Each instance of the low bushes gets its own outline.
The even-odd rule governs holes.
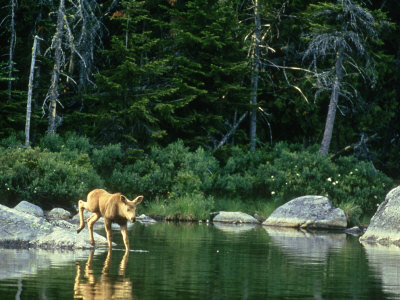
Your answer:
[[[1,168],[0,177],[0,198],[2,204],[13,205],[17,204],[20,200],[26,200],[39,205],[45,209],[47,209],[57,206],[69,208],[85,195],[87,191],[97,186],[102,186],[103,182],[99,175],[95,172],[91,166],[88,154],[78,154],[74,157],[68,157],[68,159],[61,153],[48,151],[36,148],[34,149],[2,149],[0,152],[0,164]]]
[[[131,198],[138,194],[145,195],[145,203],[141,208],[154,215],[160,215],[173,219],[203,219],[208,217],[211,211],[222,210],[238,210],[266,217],[278,206],[296,197],[309,194],[324,195],[331,199],[335,205],[343,208],[353,223],[357,223],[361,215],[372,215],[393,184],[391,179],[375,169],[372,164],[360,161],[353,157],[344,157],[332,161],[320,155],[315,147],[304,149],[300,146],[278,143],[273,148],[267,147],[252,152],[238,147],[227,147],[214,154],[201,148],[191,152],[181,140],[171,144],[164,148],[154,147],[147,153],[131,149],[124,150],[119,144],[96,147],[90,143],[88,139],[74,134],[69,134],[64,137],[56,135],[47,136],[39,142],[39,146],[32,149],[5,148],[6,143],[11,141],[18,142],[16,136],[0,142],[0,203],[16,203],[24,199],[45,207],[62,206],[69,207],[88,193],[93,187],[103,187],[112,192],[119,191]]]
[[[230,197],[240,197],[241,199],[254,198],[280,205],[296,197],[307,195],[323,195],[331,199],[335,206],[340,206],[349,203],[359,207],[363,214],[372,215],[375,211],[378,204],[384,200],[386,194],[393,185],[393,181],[388,177],[375,169],[371,163],[360,161],[353,157],[343,157],[333,162],[319,154],[316,147],[304,149],[297,145],[288,145],[284,143],[277,143],[273,149],[260,149],[251,154],[238,148],[232,151],[233,156],[229,158],[216,179],[216,193]],[[353,215],[357,218],[358,213]]]

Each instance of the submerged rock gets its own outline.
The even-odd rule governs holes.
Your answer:
[[[14,207],[14,209],[19,211],[23,212],[39,217],[43,217],[44,215],[43,209],[36,205],[26,201],[21,201],[19,204]]]
[[[259,221],[250,215],[240,212],[230,212],[222,211],[214,217],[213,222],[232,223],[236,224],[239,223],[259,223]]]
[[[87,225],[84,231],[79,234],[76,231],[76,226],[62,220],[47,221],[44,217],[39,217],[14,209],[9,208],[0,204],[0,245],[12,245],[30,247],[55,248],[89,249],[93,248],[89,241],[89,235]],[[106,238],[94,232],[94,237],[97,246],[107,246]]]
[[[347,226],[347,220],[343,210],[334,207],[327,197],[320,196],[305,196],[296,198],[277,208],[263,223],[263,225],[270,226],[316,229],[345,229]]]
[[[360,237],[360,242],[373,243],[378,243],[382,245],[388,245],[392,244],[400,246],[400,185],[399,187],[392,189],[387,195],[384,202],[382,202],[378,208],[376,213],[372,218],[368,227],[364,235]]]
[[[358,227],[359,226],[354,226],[354,227],[346,229],[345,232],[345,233],[353,235],[361,235],[363,232],[362,228]]]

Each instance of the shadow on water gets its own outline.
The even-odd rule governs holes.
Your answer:
[[[80,262],[76,262],[77,269],[74,286],[74,299],[135,299],[132,295],[132,284],[131,279],[125,276],[125,272],[129,256],[129,251],[126,251],[120,263],[118,271],[118,277],[110,276],[110,270],[112,251],[108,251],[100,277],[96,275],[92,268],[92,263],[94,251],[91,251],[83,272]]]

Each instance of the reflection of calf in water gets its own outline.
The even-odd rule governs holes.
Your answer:
[[[101,276],[97,279],[91,267],[94,251],[93,249],[90,254],[84,270],[83,279],[82,276],[82,270],[79,262],[76,263],[77,267],[77,272],[74,287],[74,299],[133,299],[132,294],[132,284],[129,278],[125,278],[125,271],[129,255],[129,251],[126,251],[121,261],[119,268],[118,276],[110,278],[109,273],[111,258],[111,249],[108,253],[104,265]]]

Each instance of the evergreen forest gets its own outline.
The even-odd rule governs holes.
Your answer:
[[[353,224],[367,222],[387,193],[400,179],[400,121],[399,22],[400,2],[396,0],[334,0],[328,1],[276,0],[1,0],[0,29],[0,204],[12,205],[26,199],[47,209],[58,206],[70,209],[93,188],[101,187],[113,192],[121,191],[131,198],[140,193],[146,197],[142,210],[150,214],[171,219],[204,220],[215,210],[241,210],[265,218],[278,206],[298,196],[309,194],[325,195],[337,206],[343,208]]]

